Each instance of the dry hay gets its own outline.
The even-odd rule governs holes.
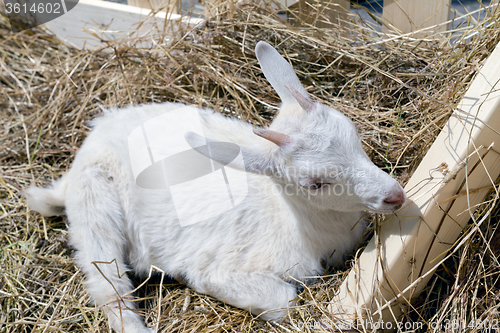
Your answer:
[[[319,30],[310,26],[299,28],[290,26],[277,15],[257,6],[244,5],[239,7],[228,6],[204,26],[182,31],[170,45],[160,42],[148,50],[108,42],[107,50],[92,52],[68,48],[39,28],[13,33],[7,28],[5,17],[0,18],[0,198],[0,332],[107,332],[109,328],[100,311],[92,305],[83,285],[83,277],[71,257],[73,251],[67,243],[66,217],[43,218],[27,209],[19,191],[32,183],[44,185],[66,171],[89,129],[86,123],[101,112],[100,107],[170,101],[183,102],[214,109],[230,116],[239,117],[257,126],[269,123],[277,109],[278,99],[258,67],[253,50],[257,40],[267,40],[291,61],[301,80],[314,97],[346,113],[358,126],[370,157],[381,167],[392,173],[404,183],[408,178],[464,93],[480,64],[491,52],[499,40],[500,24],[498,11],[476,25],[469,25],[472,16],[453,33],[446,34],[444,39],[426,41],[401,37],[391,38],[376,33],[365,23],[352,23],[346,33],[335,30]],[[154,324],[159,319],[163,332],[245,332],[261,330],[276,332],[305,331],[322,328],[321,317],[343,274],[330,272],[299,294],[299,306],[283,324],[262,323],[247,313],[156,276],[138,293],[148,324]],[[465,245],[453,249],[455,255],[439,268],[422,294],[414,303],[416,311],[406,311],[402,321],[466,320],[498,319],[498,300],[500,293],[498,256],[500,247],[500,234],[496,231],[500,206],[496,206],[479,229],[464,231]],[[472,331],[482,331],[478,325]]]

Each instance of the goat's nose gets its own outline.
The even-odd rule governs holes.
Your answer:
[[[382,201],[386,204],[395,206],[396,208],[400,208],[404,203],[406,199],[406,197],[404,191],[400,188],[398,189],[393,191]]]

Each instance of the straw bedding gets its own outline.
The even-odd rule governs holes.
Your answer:
[[[311,26],[293,27],[267,8],[254,5],[225,6],[203,26],[195,28],[185,27],[170,44],[160,40],[149,49],[131,47],[127,44],[108,42],[100,51],[82,51],[65,46],[40,28],[11,33],[5,17],[0,18],[0,326],[0,332],[108,332],[109,328],[99,309],[93,305],[84,288],[84,277],[71,258],[73,250],[67,243],[66,217],[43,218],[27,209],[20,191],[33,183],[43,185],[65,173],[89,129],[88,121],[101,113],[102,107],[169,101],[182,102],[211,108],[230,117],[237,117],[259,126],[268,124],[275,114],[279,100],[259,69],[253,50],[258,40],[267,40],[292,63],[304,85],[313,97],[342,111],[356,123],[368,153],[374,162],[405,183],[463,95],[481,63],[500,40],[499,12],[491,13],[477,24],[471,24],[475,15],[470,15],[463,25],[439,39],[391,38],[376,32],[365,21],[352,21],[342,33],[339,29],[321,30]],[[329,330],[320,320],[350,262],[344,268],[328,272],[299,295],[299,307],[281,324],[260,322],[248,313],[197,293],[162,276],[159,271],[138,290],[138,302],[149,325],[157,324],[165,332],[238,332],[263,331],[280,332]],[[497,230],[499,207],[493,200],[493,210],[480,209],[478,214],[490,214],[477,232],[464,231],[465,245],[453,249],[455,255],[440,267],[411,309],[404,312],[402,322],[448,320],[498,320],[500,234]],[[481,331],[481,326],[476,325],[469,331]]]

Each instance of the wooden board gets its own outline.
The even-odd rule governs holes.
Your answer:
[[[319,28],[333,28],[345,25],[346,20],[350,9],[350,3],[346,0],[301,0],[290,6],[291,10],[295,11],[299,19],[298,24],[302,24],[306,23],[311,24]],[[288,5],[291,1],[287,0],[281,0],[286,2]],[[317,10],[313,10],[314,7]]]
[[[447,24],[440,24],[449,20],[451,0],[384,0],[383,15],[384,27],[384,31],[396,31],[403,34],[413,32],[423,28],[437,26],[422,33],[417,37],[422,37],[422,35],[432,35],[447,30]]]
[[[135,6],[137,7],[150,9],[159,10],[170,13],[179,14],[181,11],[181,0],[127,0],[127,4],[130,6]]]
[[[383,308],[382,317],[384,321],[390,320],[400,312],[401,304],[408,305],[407,301],[416,296],[426,284],[433,272],[469,221],[476,207],[483,199],[487,192],[486,188],[490,187],[500,174],[500,154],[487,148],[496,143],[496,151],[500,142],[500,60],[500,45],[498,45],[475,78],[462,100],[411,178],[405,189],[410,199],[403,209],[385,222],[366,248],[342,285],[339,294],[330,306],[331,317],[342,318],[352,321],[356,318],[374,316],[374,321],[381,316],[377,310]],[[462,192],[470,190],[468,196]]]
[[[151,36],[152,32],[157,31],[174,32],[178,27],[172,23],[182,20],[189,24],[193,25],[202,23],[201,19],[183,19],[180,15],[171,13],[159,12],[153,15],[150,9],[142,8],[104,1],[94,0],[80,0],[76,6],[70,11],[58,18],[45,24],[45,27],[55,34],[56,37],[65,43],[81,49],[93,49],[101,47],[106,44],[101,43],[101,40],[108,41],[129,39],[129,43],[134,43],[133,37]],[[149,47],[153,41],[149,41],[136,46],[139,47]]]

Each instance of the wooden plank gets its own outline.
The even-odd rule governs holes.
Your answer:
[[[282,4],[284,8],[288,8],[298,3],[300,1],[298,0],[279,0],[279,4],[280,3]]]
[[[127,5],[104,1],[94,0],[80,0],[76,6],[65,14],[58,18],[46,23],[45,27],[55,34],[56,37],[69,45],[79,48],[93,49],[104,46],[100,40],[111,41],[129,40],[130,43],[134,43],[133,37],[141,37],[151,35],[152,31],[157,31],[174,32],[178,27],[172,23],[181,20],[189,24],[199,24],[203,21],[199,19],[184,19],[180,15],[171,13],[159,12],[153,15],[150,9],[141,8]],[[148,41],[141,44],[136,44],[137,47],[149,47],[152,42]]]
[[[384,27],[384,31],[395,31],[403,34],[413,32],[423,28],[430,27],[446,22],[449,18],[451,4],[451,0],[384,0],[383,15]],[[447,30],[447,24],[443,24],[419,34],[419,37],[431,35]]]
[[[150,9],[159,10],[170,13],[179,14],[181,11],[181,0],[127,0],[128,5],[137,7]]]
[[[319,28],[332,28],[341,26],[345,26],[350,8],[350,2],[346,0],[301,0],[290,6],[290,10],[295,11],[299,19],[296,25],[311,24]],[[287,2],[291,2],[288,0],[281,0]]]
[[[499,44],[480,70],[462,100],[411,178],[405,188],[410,199],[403,209],[385,222],[357,261],[341,287],[338,296],[329,307],[332,317],[341,318],[351,322],[357,318],[370,317],[374,320],[381,319],[386,322],[398,314],[400,309],[404,306],[423,289],[431,275],[471,218],[476,206],[483,200],[487,190],[471,191],[465,196],[462,191],[489,188],[500,174],[500,155],[496,151],[486,149],[500,140],[500,48]]]

